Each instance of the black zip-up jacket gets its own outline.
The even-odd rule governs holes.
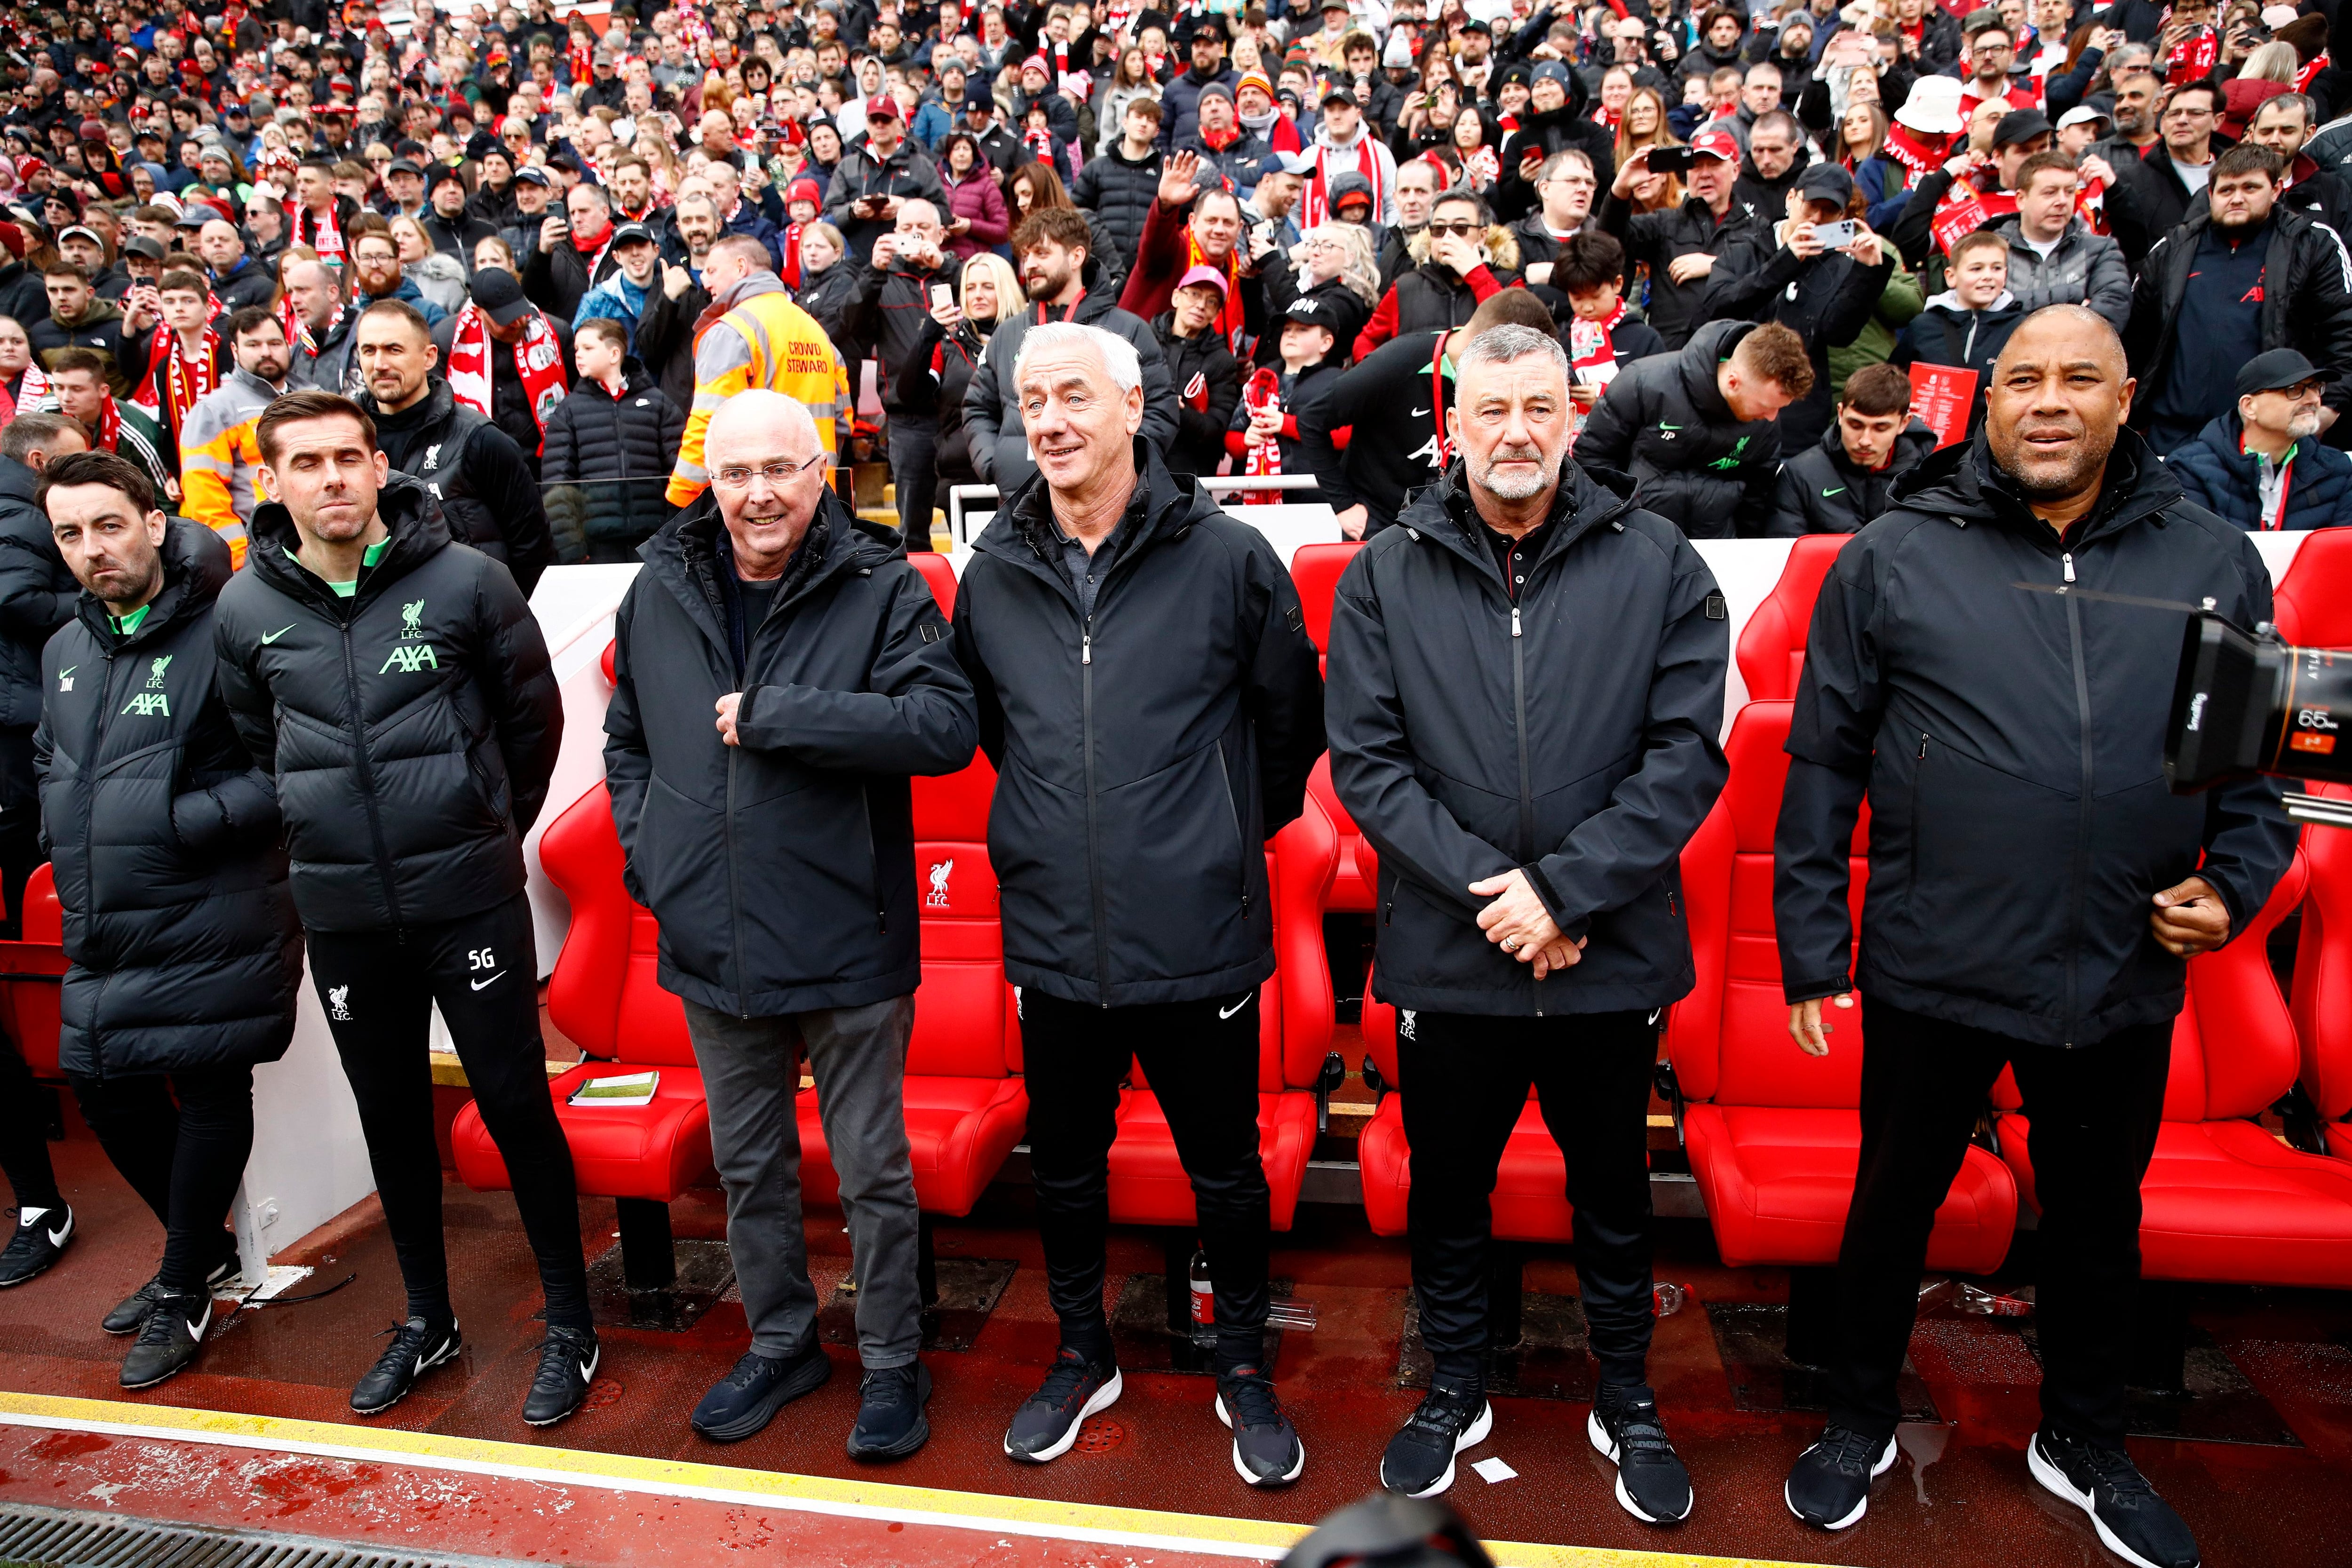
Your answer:
[[[274,787],[243,746],[217,685],[214,606],[231,573],[228,547],[206,527],[174,518],[161,549],[166,581],[133,635],[116,637],[103,605],[84,594],[74,617],[46,647],[42,674],[44,713],[36,739],[46,843],[56,879],[69,966],[61,990],[60,1063],[68,1073],[92,1078],[263,1063],[282,1058],[290,1042],[303,959]]]
[[[971,762],[977,734],[973,699],[933,596],[898,543],[876,539],[827,491],[763,621],[743,628],[743,664],[738,664],[730,622],[740,617],[732,559],[714,497],[706,494],[642,547],[643,566],[615,618],[614,689],[605,720],[605,766],[630,890],[660,921],[659,977],[664,987],[713,1009],[749,1017],[867,1005],[913,992],[919,979],[918,881],[908,775],[949,773]],[[718,698],[739,691],[738,746],[724,745],[710,719]]]
[[[675,514],[663,497],[682,440],[685,416],[634,358],[625,361],[623,391],[616,398],[600,383],[583,378],[550,414],[542,465],[544,497],[551,528],[561,524],[574,560],[583,546],[634,544],[646,539]]]
[[[1156,199],[1164,155],[1157,144],[1144,160],[1131,161],[1125,157],[1115,139],[1111,151],[1085,163],[1069,192],[1074,204],[1095,217],[1118,245],[1118,258],[1138,256],[1143,227]]]
[[[1853,533],[1881,514],[1890,503],[1894,483],[1936,449],[1936,434],[1922,422],[1913,418],[1898,435],[1887,468],[1875,471],[1860,468],[1846,453],[1838,426],[1834,423],[1817,444],[1790,458],[1780,469],[1774,509],[1767,536],[1796,538],[1810,533]]]
[[[1678,353],[1651,356],[1623,368],[1596,405],[1577,441],[1577,456],[1582,465],[1630,474],[1636,480],[1635,501],[1676,523],[1692,538],[1755,537],[1763,534],[1770,515],[1780,447],[1776,420],[1738,421],[1717,386],[1717,368],[1755,324],[1719,321],[1702,327]]]
[[[2279,347],[2297,348],[2315,365],[2335,374],[2323,395],[2325,406],[2352,414],[2352,262],[2340,237],[2300,211],[2275,205],[2270,217],[2261,305],[2257,319],[2263,353]],[[2134,401],[2134,427],[2144,428],[2155,407],[2163,379],[2172,374],[2177,324],[2200,245],[2211,223],[2210,212],[2200,209],[2148,251],[2135,286],[2131,316],[2123,336],[2131,372],[2140,384]],[[2196,364],[2193,374],[2234,375],[2236,367]]]
[[[2140,439],[2120,435],[2095,510],[2060,538],[1994,472],[1983,436],[1932,455],[1896,487],[1895,506],[1843,548],[1816,603],[1787,749],[1791,757],[1776,837],[1775,910],[1785,995],[1791,1004],[1848,989],[1850,843],[1864,794],[1873,808],[1857,984],[1871,1000],[2042,1046],[2086,1047],[2120,1029],[2170,1019],[2183,1003],[2184,964],[2158,945],[2148,927],[2152,895],[2196,873],[2220,891],[2238,929],[2261,908],[2289,861],[2296,837],[2267,780],[2222,784],[2200,796],[2174,796],[2164,779],[2162,748],[2183,626],[2180,614],[2017,587],[2021,582],[2195,604],[2205,599],[2242,626],[2272,618],[2268,573],[2245,532],[2192,503]]]
[[[1970,415],[1970,432],[1983,424],[1993,369],[2002,350],[2028,313],[2013,296],[2004,292],[1988,308],[1973,310],[1961,303],[1949,289],[1929,300],[1902,333],[1891,363],[1905,366],[1920,363],[1973,370],[1978,378]]]
[[[1716,273],[1723,271],[1726,258],[1747,246],[1769,247],[1771,227],[1735,200],[1719,225],[1706,204],[1693,195],[1675,209],[1635,215],[1630,203],[1610,193],[1604,181],[1599,225],[1624,244],[1628,268],[1645,263],[1650,270],[1648,320],[1670,348],[1680,349],[1707,319],[1706,292]],[[1672,280],[1670,264],[1678,257],[1703,252],[1717,258],[1717,266],[1710,274],[1684,284]]]
[[[1140,480],[1125,517],[1089,563],[1100,581],[1094,614],[1083,619],[1042,475],[1031,477],[982,534],[955,600],[955,645],[979,700],[981,744],[999,771],[989,829],[1009,979],[1066,1000],[1108,1007],[1230,997],[1252,990],[1275,970],[1264,843],[1302,811],[1307,774],[1323,748],[1322,689],[1316,654],[1290,575],[1261,532],[1229,519],[1192,479],[1171,477],[1150,443],[1134,443]]]
[[[858,270],[857,313],[864,325],[860,335],[873,342],[881,379],[880,398],[887,412],[919,416],[929,415],[935,401],[935,388],[918,380],[911,403],[899,373],[927,328],[938,330],[931,310],[930,289],[935,284],[954,284],[955,275],[949,266],[929,270],[915,270],[896,258],[886,270],[862,265]]]
[[[1845,254],[1825,252],[1806,259],[1776,240],[1769,226],[1756,247],[1717,268],[1708,280],[1706,312],[1711,321],[1727,318],[1786,325],[1803,338],[1813,370],[1813,385],[1807,397],[1787,407],[1777,420],[1784,447],[1802,450],[1819,438],[1833,419],[1830,350],[1851,345],[1869,326],[1896,263],[1892,247],[1884,247],[1880,263],[1867,268]]]
[[[1318,493],[1338,511],[1360,504],[1366,508],[1365,538],[1393,524],[1410,494],[1434,482],[1442,470],[1443,421],[1452,402],[1454,377],[1440,363],[1443,332],[1424,331],[1405,334],[1387,342],[1346,372],[1314,405],[1297,412],[1300,453],[1318,479]],[[1343,428],[1352,432],[1343,453],[1334,442],[1333,433]]]
[[[382,412],[372,393],[362,393],[358,400],[376,425],[379,445],[394,468],[419,479],[436,501],[452,535],[507,566],[526,598],[556,554],[542,493],[521,450],[501,427],[473,408],[457,405],[446,381],[434,376],[422,401],[394,415]]]
[[[38,476],[19,460],[0,455],[0,730],[30,731],[40,720],[43,696],[39,674],[42,648],[55,632],[71,618],[80,590],[55,544],[48,520],[35,503]]]
[[[292,890],[305,927],[318,931],[371,931],[452,921],[495,907],[525,887],[521,842],[544,804],[563,728],[562,700],[540,627],[509,572],[482,552],[453,542],[437,508],[420,482],[395,473],[377,500],[390,536],[377,564],[362,569],[352,598],[343,599],[291,556],[300,539],[281,503],[257,507],[247,563],[222,593],[215,613],[221,689],[252,757],[276,780],[292,863]]]
[[[1336,595],[1331,631],[1328,722],[1335,788],[1380,856],[1375,984],[1381,999],[1406,1008],[1517,1016],[1662,1007],[1689,991],[1695,973],[1679,897],[1678,856],[1724,786],[1728,768],[1718,743],[1729,649],[1723,599],[1704,561],[1670,521],[1637,508],[1570,462],[1526,583],[1514,604],[1457,464],[1348,565]],[[1588,940],[1580,963],[1546,981],[1488,942],[1476,919],[1487,903],[1469,885],[1519,867],[1565,935]],[[1602,667],[1618,678],[1593,681],[1580,674]]]
[[[1033,303],[997,325],[966,389],[963,409],[972,463],[983,479],[1008,495],[1035,475],[1037,469],[1029,456],[1025,430],[1012,377],[1026,332],[1052,308]],[[1178,403],[1164,355],[1148,322],[1117,306],[1120,287],[1091,256],[1086,265],[1087,290],[1069,319],[1117,333],[1136,347],[1140,363],[1144,402],[1142,434],[1158,453],[1167,451],[1178,429]]]
[[[1157,317],[1151,326],[1167,357],[1170,375],[1179,399],[1177,437],[1165,456],[1171,473],[1189,475],[1215,474],[1225,453],[1223,437],[1241,398],[1243,371],[1219,333],[1211,329],[1187,339],[1173,332],[1173,311]],[[1200,388],[1197,399],[1192,388],[1197,380]]]

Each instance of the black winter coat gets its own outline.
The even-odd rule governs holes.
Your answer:
[[[1984,422],[1994,363],[2028,312],[2007,292],[1981,311],[1962,306],[1954,292],[1948,289],[1928,300],[1923,310],[1905,328],[1891,363],[1906,366],[1914,363],[1963,368],[1975,372],[1978,377],[1969,428],[1971,434]]]
[[[2263,353],[2279,347],[2297,348],[2317,367],[2335,375],[2324,395],[2325,406],[2352,414],[2352,265],[2341,238],[2297,210],[2273,208],[2258,323]],[[2177,322],[2200,243],[2211,219],[2202,209],[2150,249],[2137,278],[2124,342],[2131,372],[2139,384],[2134,401],[2134,427],[2145,429],[2163,379],[2173,373]],[[2236,367],[2189,363],[2183,363],[2184,374],[2234,375]]]
[[[1818,443],[1789,458],[1780,469],[1774,509],[1767,531],[1768,536],[1795,538],[1810,533],[1853,533],[1882,513],[1890,503],[1895,482],[1937,449],[1934,431],[1915,418],[1898,435],[1887,468],[1874,471],[1861,468],[1848,457],[1834,422]]]
[[[1114,143],[1112,150],[1086,163],[1070,192],[1073,202],[1094,216],[1118,246],[1118,258],[1137,256],[1144,225],[1154,204],[1164,155],[1157,146],[1142,162],[1128,161]]]
[[[1224,437],[1240,401],[1244,372],[1219,333],[1209,330],[1191,338],[1179,337],[1173,331],[1173,311],[1157,317],[1151,326],[1161,346],[1179,400],[1179,431],[1165,458],[1171,474],[1196,476],[1215,474],[1225,453]]]
[[[981,743],[998,770],[988,847],[998,878],[1007,978],[1069,1001],[1111,1007],[1246,995],[1275,969],[1264,842],[1302,811],[1307,777],[1324,743],[1318,663],[1290,576],[1262,533],[1230,519],[1191,479],[1171,477],[1149,441],[1134,447],[1141,479],[1125,518],[1092,558],[1101,584],[1094,616],[1082,621],[1041,475],[1016,490],[979,539],[955,602],[956,649],[979,698]]]
[[[1738,421],[1717,387],[1717,367],[1755,325],[1744,321],[1718,321],[1701,328],[1679,353],[1638,361],[1622,369],[1597,403],[1576,443],[1579,462],[1631,475],[1636,482],[1634,501],[1680,525],[1694,539],[1761,536],[1769,521],[1781,447],[1776,420]]]
[[[1624,243],[1628,268],[1646,263],[1650,272],[1647,318],[1671,348],[1680,349],[1707,319],[1707,291],[1714,274],[1676,284],[1669,275],[1672,261],[1685,255],[1703,253],[1716,257],[1721,273],[1725,258],[1746,246],[1769,246],[1771,227],[1735,202],[1719,224],[1703,200],[1691,196],[1676,208],[1635,216],[1629,203],[1607,193],[1606,183],[1599,217],[1601,228]]]
[[[1695,973],[1679,897],[1678,856],[1723,789],[1728,768],[1718,742],[1730,647],[1721,595],[1706,565],[1676,528],[1566,464],[1545,536],[1515,605],[1456,465],[1349,564],[1336,595],[1331,630],[1328,723],[1335,789],[1380,855],[1374,983],[1379,997],[1402,1008],[1519,1016],[1664,1007],[1691,989]],[[1578,964],[1546,980],[1487,941],[1476,920],[1487,903],[1469,885],[1520,867],[1564,935],[1589,940]],[[1582,673],[1604,667],[1631,677],[1595,682]]]
[[[666,486],[682,441],[685,416],[633,358],[625,362],[623,393],[616,398],[599,382],[584,381],[551,412],[542,464],[545,499],[552,531],[564,537],[559,552],[565,559],[632,560],[635,545],[648,538],[675,514],[665,498]]]
[[[1790,767],[1776,837],[1775,910],[1785,996],[1792,1003],[1848,989],[1850,847],[1864,795],[1873,809],[1857,984],[1869,999],[2033,1044],[2074,1047],[2174,1016],[2183,1004],[2184,964],[2158,945],[2148,927],[2151,895],[2197,873],[2221,892],[2237,929],[2263,907],[2296,841],[2272,782],[2252,779],[2183,797],[2167,788],[2161,751],[2183,626],[2178,615],[2016,587],[2022,581],[2189,603],[2208,598],[2241,626],[2272,619],[2269,575],[2246,535],[2184,498],[2178,483],[2135,435],[2119,437],[2096,508],[2060,538],[1997,476],[1982,437],[1936,453],[1898,484],[1895,507],[1843,547],[1817,599],[1789,740]]]
[[[1803,338],[1813,370],[1813,384],[1807,396],[1783,410],[1778,420],[1783,448],[1801,450],[1817,441],[1833,420],[1830,350],[1849,346],[1872,324],[1879,300],[1893,274],[1895,259],[1891,247],[1884,247],[1879,264],[1866,268],[1847,254],[1823,253],[1807,260],[1776,240],[1768,227],[1759,246],[1733,258],[1711,275],[1706,297],[1708,317],[1781,323]]]
[[[525,887],[521,842],[544,804],[562,731],[562,704],[538,623],[503,565],[456,542],[422,483],[397,473],[379,494],[379,515],[390,529],[387,550],[344,599],[291,557],[299,539],[282,504],[257,507],[247,563],[220,595],[216,619],[221,689],[251,755],[277,782],[299,911],[310,930],[367,931],[456,920],[496,907]]]
[[[228,276],[212,279],[212,289],[224,312],[230,313],[246,307],[269,304],[277,292],[276,281],[268,266],[247,257]]]
[[[916,271],[895,258],[888,268],[858,268],[858,316],[863,324],[860,335],[874,342],[881,382],[879,396],[886,412],[919,415],[928,414],[934,389],[919,378],[910,385],[898,374],[927,335],[926,329],[937,333],[937,324],[931,316],[930,289],[936,284],[954,285],[958,277],[953,257],[938,270]]]
[[[1383,344],[1341,375],[1326,394],[1298,415],[1301,457],[1317,476],[1318,495],[1338,511],[1361,504],[1366,510],[1365,537],[1392,524],[1410,494],[1435,481],[1442,470],[1443,423],[1453,398],[1454,378],[1443,366],[1440,332],[1405,333]],[[1333,441],[1334,432],[1343,428],[1352,431],[1343,453]]]
[[[2166,464],[2189,500],[2242,528],[2260,531],[2264,526],[2256,457],[2242,450],[2242,422],[2234,409],[2210,422],[2197,437],[2166,456]],[[2352,525],[2352,457],[2307,437],[2298,442],[2289,463],[2283,530],[2302,530]]]
[[[371,393],[357,399],[375,422],[379,445],[393,468],[419,479],[436,500],[452,536],[505,564],[527,598],[556,552],[542,495],[522,454],[504,430],[474,409],[457,405],[448,383],[436,376],[422,402],[396,414],[383,414]]]
[[[574,242],[567,238],[551,252],[543,251],[534,243],[524,261],[523,281],[526,296],[554,318],[571,323],[587,292],[619,270],[619,258],[607,245],[601,258],[580,250]]]
[[[282,1058],[290,1042],[303,960],[274,786],[242,745],[215,680],[215,602],[231,575],[228,547],[203,525],[173,519],[163,547],[165,584],[131,636],[116,637],[103,605],[89,595],[44,653],[44,714],[36,740],[46,844],[54,869],[69,968],[62,983],[59,1056],[65,1071],[87,1079],[256,1064]]]
[[[55,632],[71,619],[81,588],[59,555],[47,518],[35,504],[38,477],[21,461],[0,455],[0,730],[30,731],[41,718],[43,693],[40,667],[42,648]]]
[[[635,326],[635,354],[673,405],[682,409],[690,407],[695,383],[692,326],[710,302],[709,295],[698,284],[691,284],[674,300],[659,286],[647,291],[644,310]]]
[[[730,633],[735,572],[714,498],[706,494],[652,539],[615,618],[614,691],[605,717],[605,763],[629,890],[660,921],[659,979],[665,988],[712,1009],[754,1017],[866,1005],[912,993],[920,978],[918,887],[908,775],[949,773],[971,762],[977,734],[972,695],[932,595],[898,542],[868,534],[829,491],[764,620],[744,630],[746,662],[739,668]],[[737,747],[725,745],[709,720],[717,699],[740,690]]]

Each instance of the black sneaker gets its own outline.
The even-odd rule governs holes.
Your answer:
[[[1221,1422],[1234,1432],[1233,1459],[1235,1469],[1249,1485],[1259,1487],[1281,1486],[1296,1481],[1304,1471],[1304,1447],[1278,1402],[1273,1382],[1259,1367],[1249,1364],[1218,1375],[1215,1411]]]
[[[144,1323],[156,1300],[165,1294],[159,1273],[112,1309],[102,1321],[101,1327],[110,1334],[121,1335],[136,1333]],[[234,1248],[213,1268],[203,1281],[206,1296],[239,1277],[242,1263]]]
[[[392,1335],[393,1342],[353,1390],[350,1405],[356,1414],[370,1415],[381,1413],[406,1396],[422,1373],[456,1358],[463,1345],[457,1321],[436,1327],[421,1318],[412,1318],[382,1332]]]
[[[1003,1443],[1006,1455],[1031,1463],[1047,1463],[1066,1452],[1075,1444],[1084,1419],[1115,1405],[1122,1391],[1121,1374],[1114,1363],[1090,1364],[1079,1352],[1064,1348],[1035,1394],[1018,1409]]]
[[[1689,1515],[1695,1500],[1689,1477],[1665,1434],[1652,1390],[1645,1385],[1624,1387],[1603,1384],[1588,1421],[1588,1434],[1593,1447],[1618,1467],[1615,1492],[1619,1504],[1636,1518],[1649,1523],[1676,1523]]]
[[[214,1308],[209,1295],[177,1296],[159,1294],[120,1371],[120,1384],[125,1390],[138,1390],[159,1384],[193,1364],[198,1358]]]
[[[21,1285],[47,1270],[56,1263],[75,1233],[75,1215],[68,1205],[60,1205],[37,1211],[37,1217],[27,1222],[20,1209],[18,1226],[5,1249],[0,1249],[0,1289]]]
[[[748,1351],[729,1373],[705,1394],[690,1415],[690,1425],[700,1436],[718,1442],[744,1440],[763,1429],[784,1405],[821,1386],[829,1378],[833,1366],[814,1335],[803,1352],[794,1358],[773,1358]]]
[[[1388,1445],[1381,1464],[1381,1482],[1385,1489],[1416,1498],[1434,1497],[1453,1485],[1456,1454],[1485,1440],[1492,1429],[1492,1410],[1481,1385],[1433,1383],[1430,1393]]]
[[[2175,1510],[2158,1495],[2124,1450],[2098,1447],[2044,1429],[2037,1433],[2028,1449],[2029,1470],[2040,1486],[2088,1513],[2101,1541],[2111,1552],[2140,1568],[2198,1568],[2201,1557],[2192,1533]]]
[[[584,1402],[601,1358],[601,1349],[593,1329],[551,1325],[541,1347],[541,1362],[521,1413],[525,1422],[534,1426],[551,1426],[574,1414]]]
[[[861,1403],[858,1417],[845,1447],[850,1458],[864,1461],[881,1461],[907,1458],[923,1446],[930,1434],[924,1408],[932,1391],[929,1369],[919,1362],[898,1368],[866,1370],[861,1378]]]
[[[1845,1427],[1831,1426],[1822,1439],[1800,1455],[1784,1485],[1784,1501],[1801,1521],[1831,1531],[1843,1530],[1857,1522],[1867,1510],[1870,1482],[1894,1466],[1898,1449],[1892,1435],[1880,1441]]]

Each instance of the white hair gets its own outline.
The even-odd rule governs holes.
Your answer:
[[[1506,324],[1486,329],[1455,355],[1457,396],[1456,406],[1460,407],[1460,388],[1466,378],[1459,374],[1474,365],[1509,363],[1531,355],[1542,355],[1559,368],[1565,379],[1569,369],[1568,357],[1557,336],[1526,325]]]
[[[1121,395],[1139,388],[1143,383],[1140,361],[1137,348],[1124,337],[1097,326],[1069,322],[1052,322],[1031,327],[1025,333],[1013,367],[1012,384],[1017,396],[1024,368],[1033,353],[1085,345],[1093,346]]]

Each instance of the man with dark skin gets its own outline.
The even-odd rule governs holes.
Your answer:
[[[2198,797],[2173,796],[2160,783],[2169,681],[2148,677],[2178,658],[2179,619],[2099,601],[2103,590],[2210,604],[2239,625],[2271,619],[2270,581],[2245,532],[2188,502],[2176,479],[2126,426],[2136,390],[2116,331],[2086,306],[2051,305],[2021,323],[1992,369],[1984,431],[1921,462],[1896,503],[1842,551],[1817,603],[1787,746],[1791,759],[1776,835],[1775,915],[1790,1037],[1803,1053],[1823,1057],[1857,990],[1867,995],[1858,1172],[1840,1253],[1827,1430],[1790,1472],[1783,1499],[1801,1521],[1833,1531],[1857,1522],[1895,1454],[1895,1392],[1930,1232],[1993,1081],[2009,1067],[2023,1098],[2040,1217],[2041,1425],[2026,1454],[2034,1482],[2084,1511],[2112,1550],[2148,1568],[2197,1568],[2190,1531],[2138,1472],[2124,1447],[2126,1334],[2139,1278],[2140,1184],[2156,1145],[2188,957],[2221,947],[2261,910],[2290,860],[2295,838],[2267,781],[2236,782]],[[1851,973],[1850,843],[1864,795],[1908,805],[1874,817],[1858,972]]]

